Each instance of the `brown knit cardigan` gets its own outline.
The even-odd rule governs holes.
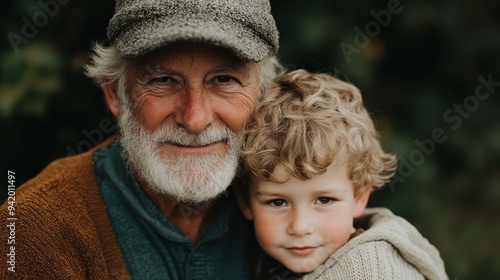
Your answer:
[[[93,160],[93,153],[98,147],[83,154],[53,161],[37,176],[18,188],[15,195],[14,216],[17,220],[7,220],[10,216],[7,201],[0,208],[1,225],[0,236],[1,260],[0,279],[129,279],[128,273],[118,245],[97,184]],[[11,251],[11,246],[15,246],[15,272],[8,271],[8,255]],[[7,240],[14,231],[15,244],[8,244]],[[15,231],[5,225],[15,221]],[[101,145],[110,145],[115,136]]]

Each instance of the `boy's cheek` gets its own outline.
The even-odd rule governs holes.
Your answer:
[[[283,220],[278,217],[272,217],[258,213],[254,212],[254,225],[257,237],[261,242],[269,243],[269,242],[273,243],[274,240],[279,239],[280,232],[285,231],[283,223]]]
[[[261,223],[259,225],[255,225],[255,231],[256,237],[261,247],[266,251],[272,250],[273,249],[277,246],[279,246],[279,241],[282,240],[278,231],[274,226],[270,226],[269,224]]]

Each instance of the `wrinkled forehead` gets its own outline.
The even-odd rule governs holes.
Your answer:
[[[200,43],[184,42],[180,42],[172,45],[160,48],[143,56],[129,60],[130,64],[136,69],[143,71],[160,71],[165,68],[169,69],[172,68],[189,69],[204,66],[214,70],[235,70],[257,71],[257,67],[252,67],[258,64],[254,62],[246,62],[237,57],[232,51],[226,48]]]
[[[201,43],[181,42],[172,45],[160,48],[140,57],[133,59],[139,63],[152,65],[153,64],[157,64],[173,62],[190,62],[205,61],[213,63],[223,62],[226,63],[238,63],[243,64],[244,62],[235,55],[229,49]]]

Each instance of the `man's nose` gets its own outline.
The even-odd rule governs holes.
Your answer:
[[[207,93],[202,89],[187,89],[181,97],[180,95],[181,100],[175,115],[176,122],[192,133],[200,133],[209,125],[213,122],[214,116],[213,109],[208,99]]]
[[[291,219],[287,230],[288,234],[296,236],[302,236],[313,233],[315,228],[313,218],[308,211],[297,209],[291,213]]]

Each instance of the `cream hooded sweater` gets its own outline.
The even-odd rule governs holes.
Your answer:
[[[303,280],[320,279],[367,280],[385,280],[389,279],[408,280],[418,279],[439,280],[448,279],[444,268],[444,264],[437,249],[419,233],[417,229],[404,219],[393,214],[390,210],[383,208],[373,208],[365,210],[361,218],[356,221],[365,231],[352,239],[345,245],[338,250],[322,265],[310,273],[303,276]]]

